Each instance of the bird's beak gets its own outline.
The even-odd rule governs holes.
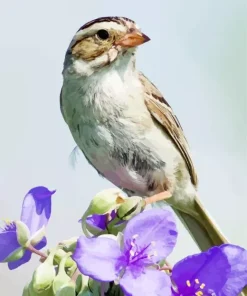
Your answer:
[[[144,34],[140,32],[135,32],[131,33],[127,33],[124,37],[119,40],[115,42],[115,45],[119,45],[123,47],[129,48],[138,46],[144,43],[149,41],[150,39],[149,37]]]

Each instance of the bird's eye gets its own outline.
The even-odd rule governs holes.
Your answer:
[[[97,35],[100,39],[104,40],[107,40],[109,38],[109,34],[108,31],[101,29],[103,30],[99,30],[97,33]]]

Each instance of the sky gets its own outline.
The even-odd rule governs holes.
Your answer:
[[[0,152],[0,219],[19,219],[23,196],[34,186],[43,185],[58,191],[53,198],[53,213],[47,230],[48,247],[55,246],[57,242],[81,234],[80,226],[77,222],[86,209],[92,197],[101,190],[113,187],[113,185],[99,176],[81,154],[74,169],[69,161],[70,153],[76,145],[60,113],[59,102],[59,95],[62,83],[62,71],[64,54],[75,32],[86,22],[100,16],[124,16],[135,20],[151,41],[140,47],[137,54],[137,66],[160,90],[173,108],[182,125],[191,148],[193,158],[199,177],[199,193],[202,201],[221,229],[231,242],[247,248],[246,222],[247,194],[246,184],[247,144],[246,120],[247,116],[247,48],[246,21],[247,3],[243,0],[233,1],[229,0],[207,1],[187,0],[117,1],[47,0],[39,1],[23,0],[1,1],[0,20],[0,135],[1,139]],[[0,264],[0,287],[2,295],[21,295],[22,287],[31,280],[31,275],[38,263],[38,259],[33,255],[33,261],[14,271],[8,271],[6,264]],[[179,222],[179,236],[177,246],[170,259],[172,263],[199,250],[183,227]]]

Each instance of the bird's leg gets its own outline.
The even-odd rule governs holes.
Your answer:
[[[154,195],[145,199],[146,206],[147,205],[148,205],[159,201],[166,200],[172,197],[172,194],[167,190],[168,191],[164,191],[160,193]]]
[[[161,201],[167,200],[172,197],[173,190],[173,186],[172,185],[169,181],[168,179],[165,179],[162,184],[159,184],[155,189],[156,194],[150,197],[146,198],[145,197],[145,201],[146,205],[152,204],[156,202]]]

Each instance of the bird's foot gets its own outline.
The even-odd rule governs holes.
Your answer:
[[[172,193],[171,195],[170,191],[164,191],[160,193],[159,193],[145,199],[146,206],[147,205],[160,201],[165,200],[166,200],[172,197]]]

